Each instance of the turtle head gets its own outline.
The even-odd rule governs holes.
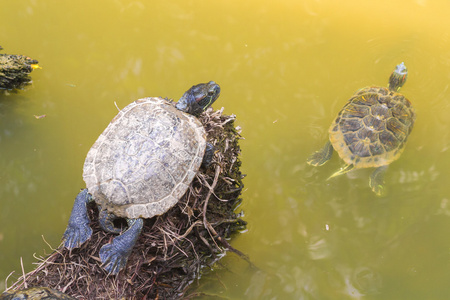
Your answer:
[[[216,101],[220,94],[220,86],[213,81],[196,85],[193,86],[187,91],[184,94],[179,100],[176,105],[176,108],[184,112],[189,113],[193,115],[198,116]]]
[[[407,69],[403,62],[401,64],[397,65],[395,69],[392,73],[389,79],[389,89],[392,91],[398,91],[403,86],[406,81],[407,77],[408,74]]]

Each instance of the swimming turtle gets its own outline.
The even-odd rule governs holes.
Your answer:
[[[127,230],[102,247],[99,254],[104,269],[112,274],[118,273],[125,265],[143,227],[143,218],[151,218],[164,213],[177,203],[186,191],[202,164],[206,166],[211,162],[214,150],[212,145],[207,143],[205,130],[197,117],[220,96],[220,87],[214,81],[190,87],[175,105],[168,100],[160,98],[144,98],[131,103],[118,113],[90,149],[84,162],[83,177],[87,188],[81,191],[76,197],[67,228],[63,236],[64,246],[69,249],[80,247],[92,234],[86,208],[87,203],[95,201],[99,208],[99,223],[106,232],[120,233],[121,229],[114,227],[114,219],[125,218],[128,225]]]
[[[384,191],[384,175],[388,165],[399,157],[404,149],[407,139],[413,127],[415,119],[415,112],[409,100],[398,92],[407,79],[407,69],[403,62],[396,66],[389,79],[388,88],[375,86],[368,87],[361,89],[354,94],[340,112],[329,128],[329,140],[321,150],[315,152],[308,158],[307,163],[314,166],[321,166],[330,159],[335,149],[346,165],[334,174],[330,178],[343,174],[353,169],[374,167],[376,168],[370,177],[369,184],[372,190],[378,195],[382,195]]]

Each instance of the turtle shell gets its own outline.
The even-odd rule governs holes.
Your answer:
[[[354,94],[340,112],[332,124],[329,130],[330,140],[334,148],[342,159],[348,164],[353,164],[355,168],[377,167],[389,164],[398,158],[404,149],[405,144],[414,124],[415,118],[415,113],[410,101],[401,94],[382,87],[369,87],[360,90]]]
[[[83,171],[83,177],[89,192],[97,203],[103,208],[119,217],[136,218],[150,218],[156,215],[161,215],[177,203],[187,190],[202,162],[206,146],[206,133],[200,121],[192,115],[183,112],[175,108],[173,103],[161,98],[144,98],[131,103],[118,113],[97,140],[89,151],[86,158]]]

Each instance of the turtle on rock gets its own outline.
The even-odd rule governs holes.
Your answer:
[[[369,184],[374,193],[378,195],[384,195],[384,175],[388,165],[399,157],[403,151],[408,137],[413,127],[415,120],[415,112],[409,100],[398,92],[407,79],[407,69],[403,62],[394,69],[389,79],[388,88],[375,86],[363,88],[356,92],[338,114],[329,129],[329,140],[321,150],[315,152],[308,158],[307,163],[313,166],[320,166],[326,163],[331,157],[334,149],[346,165],[334,174],[330,178],[343,174],[353,169],[372,167],[376,168],[370,177]]]
[[[77,248],[90,238],[92,234],[87,213],[87,203],[94,201],[99,206],[99,224],[106,232],[120,233],[122,229],[114,227],[114,219],[125,218],[129,227],[126,230],[100,249],[99,255],[104,269],[111,274],[116,274],[124,268],[143,227],[143,218],[151,218],[164,213],[174,206],[185,193],[200,167],[207,166],[211,163],[214,151],[213,146],[206,141],[206,132],[202,124],[196,117],[213,104],[220,94],[220,86],[211,80],[210,82],[193,86],[186,92],[175,105],[171,101],[160,98],[142,98],[130,104],[120,111],[103,132],[88,152],[83,169],[83,178],[87,187],[79,193],[75,200],[69,222],[63,237],[64,246],[69,249]]]

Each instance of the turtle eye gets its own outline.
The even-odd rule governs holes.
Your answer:
[[[208,96],[215,97],[213,96],[218,96],[220,93],[220,87],[216,84],[213,82],[214,85],[210,88],[208,92]]]

